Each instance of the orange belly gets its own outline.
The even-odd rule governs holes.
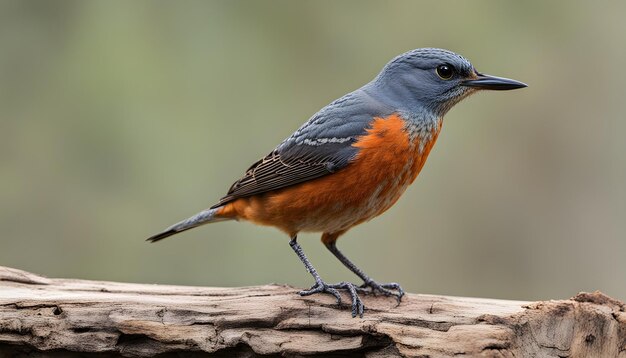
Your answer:
[[[374,119],[366,134],[352,145],[360,149],[352,163],[335,173],[293,186],[262,194],[238,199],[226,205],[218,214],[220,216],[248,220],[257,224],[275,226],[292,237],[301,231],[335,233],[344,232],[351,227],[380,215],[394,204],[410,184],[414,181],[424,164],[441,128],[441,122],[426,136],[410,135],[404,119],[395,114],[388,117]]]

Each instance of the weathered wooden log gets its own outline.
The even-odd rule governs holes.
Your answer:
[[[352,318],[348,307],[338,307],[333,298],[322,295],[301,298],[292,287],[280,285],[233,288],[191,287],[104,282],[67,279],[50,279],[15,269],[0,267],[0,357],[76,357],[98,352],[100,356],[119,355],[129,357],[220,356],[229,357],[267,355],[298,356],[350,356],[383,357],[393,356],[426,357],[478,356],[491,357],[626,357],[626,316],[624,303],[599,293],[581,293],[568,300],[533,302],[407,294],[399,306],[392,297],[365,296],[367,310],[363,318]]]

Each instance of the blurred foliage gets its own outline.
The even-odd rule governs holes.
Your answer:
[[[531,87],[522,91],[480,94],[458,105],[447,115],[442,133],[420,177],[394,208],[376,220],[353,229],[339,241],[340,248],[369,274],[382,281],[399,281],[410,292],[526,299],[570,297],[580,290],[601,290],[619,298],[626,299],[626,165],[625,36],[625,2],[527,1],[522,2],[392,1],[47,1],[1,0],[0,11],[0,264],[53,276],[159,283],[234,286],[278,282],[307,287],[313,282],[287,244],[286,236],[274,229],[233,222],[207,226],[150,246],[144,238],[216,202],[251,163],[265,154],[325,104],[367,82],[395,55],[416,47],[444,47],[468,57],[480,71],[526,81]],[[319,235],[306,234],[300,240],[313,263],[328,281],[356,279],[319,244]]]

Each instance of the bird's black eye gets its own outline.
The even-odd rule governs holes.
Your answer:
[[[448,80],[452,78],[455,72],[454,67],[451,67],[453,66],[446,64],[442,64],[444,65],[440,65],[436,68],[436,72],[439,77],[445,80]]]

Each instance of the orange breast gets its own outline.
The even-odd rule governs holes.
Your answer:
[[[225,206],[220,215],[248,220],[258,224],[275,226],[292,236],[301,231],[341,232],[381,214],[394,204],[409,185],[414,181],[424,164],[441,128],[441,122],[426,135],[411,135],[403,118],[396,114],[383,118],[375,118],[366,134],[353,144],[359,151],[352,163],[338,172],[316,179],[279,190],[237,200]]]

